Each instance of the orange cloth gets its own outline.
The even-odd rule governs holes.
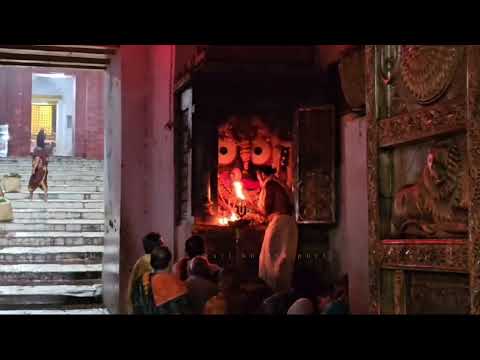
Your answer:
[[[226,301],[223,295],[222,294],[218,294],[207,301],[204,308],[204,314],[207,315],[225,315],[226,313]]]
[[[188,291],[186,286],[184,282],[178,279],[176,276],[169,273],[156,273],[152,275],[147,273],[148,274],[144,274],[143,279],[145,294],[148,294],[150,286],[151,287],[153,295],[154,302],[156,306],[160,306],[181,296],[186,295]]]

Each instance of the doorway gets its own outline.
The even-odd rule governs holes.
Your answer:
[[[31,151],[36,145],[36,136],[42,127],[46,134],[46,142],[53,147],[53,154],[56,156],[66,157],[73,156],[74,150],[75,106],[75,77],[61,73],[34,73],[32,76],[32,100],[31,135]]]

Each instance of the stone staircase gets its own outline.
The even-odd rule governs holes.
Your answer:
[[[0,314],[102,314],[106,313],[102,306],[102,284],[101,280],[104,228],[103,171],[103,161],[67,158],[50,158],[48,179],[49,191],[48,203],[43,200],[43,192],[39,188],[35,193],[33,200],[29,200],[27,186],[31,171],[31,158],[19,158],[17,159],[0,159],[0,179],[5,174],[16,173],[22,176],[22,191],[18,193],[10,193],[5,195],[12,203],[14,214],[14,221],[10,223],[0,223]]]

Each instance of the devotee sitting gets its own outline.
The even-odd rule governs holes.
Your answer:
[[[194,258],[190,263],[189,272],[190,274],[186,281],[189,296],[195,313],[199,314],[201,313],[207,301],[218,293],[218,288],[215,282],[213,281],[208,262],[205,258],[200,256]]]
[[[151,258],[150,254],[155,247],[163,245],[163,242],[160,234],[152,232],[146,235],[143,239],[143,245],[145,254],[137,260],[132,270],[129,281],[128,286],[127,295],[128,293],[127,311],[129,314],[133,314],[132,297],[132,291],[134,284],[137,280],[142,278],[145,273],[149,273],[153,271],[153,270],[150,264]]]
[[[178,276],[180,280],[184,281],[188,278],[189,274],[189,264],[192,259],[196,257],[200,256],[205,258],[209,266],[209,268],[213,276],[218,276],[221,270],[221,268],[215,264],[208,262],[208,259],[205,253],[205,247],[204,240],[201,236],[195,235],[186,240],[185,247],[185,251],[186,257],[181,259],[174,265],[173,269],[173,273]]]
[[[348,303],[348,278],[345,274],[340,280],[335,283],[333,291],[330,295],[326,297],[320,298],[318,303],[319,309],[322,314],[331,315],[345,315],[350,314],[350,311]]]
[[[246,296],[242,291],[240,285],[240,279],[237,272],[233,269],[224,269],[221,275],[219,285],[219,294],[207,301],[203,313],[207,315],[241,315],[247,313],[247,306],[248,300]]]
[[[288,310],[286,315],[312,315],[317,313],[316,310],[314,303],[310,300],[306,298],[301,298],[297,300],[296,300]]]
[[[329,292],[320,277],[315,271],[308,269],[297,269],[294,273],[291,290],[276,293],[264,301],[262,306],[264,314],[273,315],[285,315],[293,304],[300,299],[309,299],[314,305],[316,302],[317,296],[326,296]]]
[[[170,250],[165,246],[156,246],[151,253],[151,262],[152,272],[144,274],[142,278],[136,281],[133,290],[133,304],[134,314],[172,315],[183,314],[192,314],[192,308],[185,283],[169,272],[169,269],[172,256]]]
[[[310,296],[309,298],[304,297],[297,300],[289,309],[287,313],[289,315],[312,315],[316,314],[333,315],[346,315],[350,313],[349,310],[347,296],[348,281],[345,275],[341,280],[337,281],[334,286],[329,288],[327,293],[323,292],[316,299]]]

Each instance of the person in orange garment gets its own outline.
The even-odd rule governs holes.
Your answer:
[[[133,313],[137,315],[180,315],[193,314],[193,308],[190,301],[186,284],[170,272],[170,267],[172,256],[170,250],[165,246],[157,246],[152,250],[150,263],[153,271],[145,274],[135,282],[132,294],[133,309]]]

